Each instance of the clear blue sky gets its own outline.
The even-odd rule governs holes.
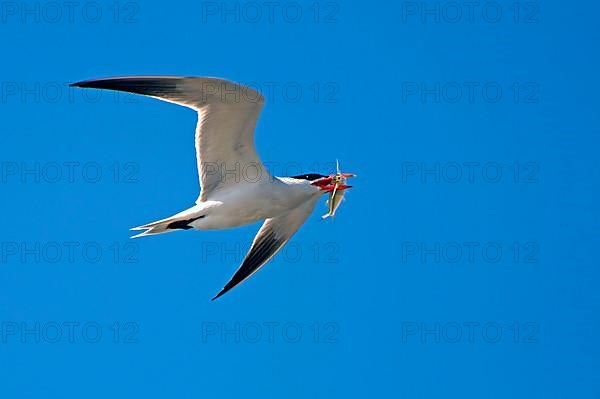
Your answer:
[[[64,3],[3,2],[0,16],[1,62],[0,206],[2,210],[0,281],[0,382],[3,398],[206,397],[345,397],[592,398],[600,396],[598,326],[598,133],[598,4],[592,1],[569,5],[559,1],[482,3],[472,7],[444,2],[388,2],[282,2],[272,6],[259,2],[99,2]],[[318,221],[326,209],[324,200],[284,253],[235,290],[213,303],[209,300],[232,275],[259,225],[218,232],[189,231],[131,241],[129,228],[173,214],[192,205],[199,191],[193,146],[194,112],[155,100],[68,89],[66,84],[92,78],[141,74],[216,76],[259,86],[269,97],[256,133],[258,152],[277,174],[329,171],[336,158],[345,170],[359,175],[333,223]]]

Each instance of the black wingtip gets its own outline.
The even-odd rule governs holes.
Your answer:
[[[73,83],[72,82],[69,86],[71,87],[88,88],[95,88],[95,83],[98,81],[92,80],[84,80],[86,81],[81,81]]]
[[[69,85],[70,87],[89,88],[103,88],[101,85],[103,79],[98,79],[100,80],[88,80],[76,82]]]
[[[104,89],[127,92],[137,94],[154,96],[164,98],[162,99],[178,97],[179,93],[177,87],[177,82],[182,78],[167,77],[134,76],[130,77],[120,77],[96,79],[77,82],[69,86],[83,88]]]
[[[211,299],[211,301],[214,301],[226,293],[226,292],[227,291],[223,290],[219,292],[216,296]]]
[[[221,291],[214,297],[210,300],[213,301],[219,298],[228,292],[238,284],[231,284],[231,280],[229,283],[225,285]]]

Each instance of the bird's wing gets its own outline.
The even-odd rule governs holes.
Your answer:
[[[247,279],[266,263],[282,248],[305,221],[311,213],[318,201],[318,197],[305,203],[278,217],[266,219],[264,223],[256,235],[249,251],[239,268],[230,280],[224,287],[212,300],[216,299],[223,295]]]
[[[256,152],[254,144],[254,130],[264,103],[264,97],[253,89],[233,82],[214,78],[174,77],[120,77],[85,81],[72,84],[77,87],[115,90],[145,95],[194,109],[198,112],[198,120],[195,137],[198,171],[201,188],[201,193],[197,201],[209,200],[212,193],[232,185],[246,181],[256,182],[270,179],[267,171]]]

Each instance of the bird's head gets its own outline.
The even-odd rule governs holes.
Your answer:
[[[319,189],[322,193],[345,190],[353,187],[345,184],[348,178],[356,177],[356,175],[351,173],[341,173],[339,166],[339,162],[336,161],[336,173],[328,175],[329,176],[313,173],[295,176],[293,176],[294,179],[298,179],[306,181],[311,185]]]

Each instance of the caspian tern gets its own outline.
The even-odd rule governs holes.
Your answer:
[[[310,215],[322,194],[335,190],[344,190],[351,187],[339,184],[340,174],[324,175],[313,173],[290,177],[274,177],[270,175],[256,153],[254,145],[254,130],[265,100],[261,94],[251,88],[229,81],[213,78],[179,77],[120,77],[83,81],[70,85],[75,87],[116,90],[148,96],[194,109],[198,114],[195,143],[201,192],[194,206],[170,217],[131,229],[145,231],[132,238],[190,229],[206,230],[232,228],[264,220],[242,264],[227,284],[212,300],[218,298],[251,276],[283,247]],[[246,170],[250,167],[256,169],[256,178],[248,179],[233,171]],[[341,174],[344,179],[355,175]]]

